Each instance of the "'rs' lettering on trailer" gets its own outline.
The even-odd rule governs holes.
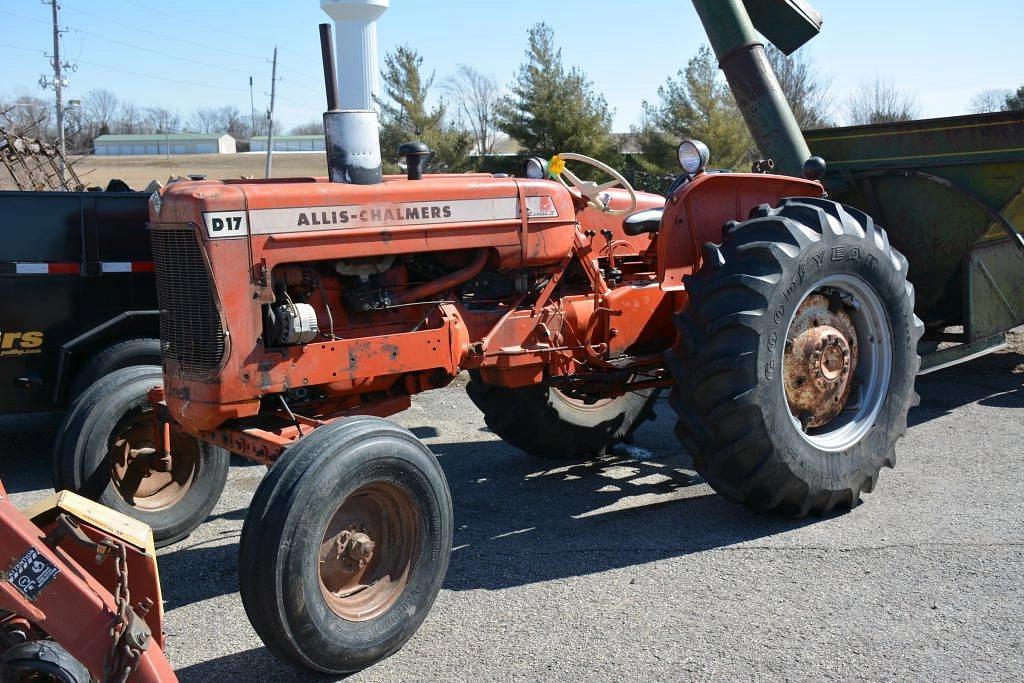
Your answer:
[[[244,237],[249,234],[248,218],[245,211],[228,211],[224,212],[208,212],[203,214],[204,221],[208,235],[212,239]]]

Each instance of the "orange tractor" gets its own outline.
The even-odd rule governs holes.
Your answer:
[[[529,161],[524,176],[423,174],[429,151],[419,142],[402,145],[408,175],[382,176],[374,112],[338,111],[335,84],[325,116],[330,178],[180,182],[163,189],[151,199],[151,228],[161,315],[163,374],[136,368],[111,375],[84,395],[61,435],[56,466],[62,482],[149,522],[164,543],[182,537],[202,521],[223,488],[229,452],[271,466],[250,506],[240,544],[241,597],[255,629],[276,655],[314,670],[337,673],[360,669],[398,650],[424,619],[446,575],[453,534],[452,504],[443,471],[429,449],[408,431],[384,419],[408,407],[413,394],[446,386],[461,372],[469,372],[468,394],[494,433],[531,455],[584,459],[627,437],[648,414],[654,395],[668,389],[682,440],[700,473],[721,495],[755,509],[797,516],[853,506],[893,458],[913,400],[920,328],[905,259],[890,246],[885,232],[864,213],[828,200],[819,181],[822,160],[805,156],[805,177],[709,170],[709,149],[693,140],[678,147],[682,171],[667,198],[635,191],[621,174],[597,160],[569,153]],[[327,83],[336,84],[329,40],[324,43]],[[609,176],[605,182],[586,180],[585,168]]]

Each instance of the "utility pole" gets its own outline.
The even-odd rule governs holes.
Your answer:
[[[62,158],[66,152],[66,141],[64,123],[63,89],[67,84],[64,77],[64,70],[74,70],[71,64],[62,62],[60,48],[60,37],[62,32],[60,28],[60,9],[59,0],[42,0],[43,4],[50,4],[52,9],[53,52],[52,57],[53,76],[52,80],[45,75],[40,78],[39,84],[42,89],[53,88],[55,92],[55,101],[56,123],[58,135],[58,145]],[[63,162],[61,168],[61,176],[63,180]]]
[[[274,109],[276,93],[277,48],[275,45],[274,51],[272,73],[272,85],[270,97],[270,105],[268,113],[268,125],[267,146],[268,144],[265,173],[265,177],[270,179],[272,170],[272,157],[274,118]]]
[[[254,98],[254,81],[252,76],[249,77],[250,87],[251,111],[251,137],[255,137],[257,135],[256,124],[256,118]]]

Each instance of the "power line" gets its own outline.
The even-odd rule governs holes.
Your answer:
[[[195,86],[223,91],[246,93],[245,89],[227,87],[220,85],[216,85],[205,83],[170,78],[149,73],[145,73],[133,71],[119,67],[102,64],[84,60],[78,60],[83,64],[112,71],[124,73],[137,76],[148,79],[159,80],[178,84]]]
[[[45,51],[31,48],[27,48],[19,46],[4,43],[0,43],[0,47],[38,54],[45,56],[46,55]]]
[[[50,25],[51,23],[50,21],[28,16],[22,15],[4,10],[0,10],[0,14],[8,15],[22,20]]]
[[[95,13],[75,8],[67,8],[68,10],[95,18],[105,22],[145,33],[166,40],[181,44],[234,56],[247,61],[263,61],[254,56],[217,47],[197,43],[130,24],[107,18]],[[172,59],[194,63],[198,65],[249,74],[251,70],[228,67],[190,58],[178,56],[139,46],[81,29],[76,29],[81,33],[114,43],[154,53]],[[315,92],[319,92],[320,88],[304,80],[292,77],[286,79],[282,77],[281,80],[286,80]],[[147,7],[138,3],[130,3],[140,7],[145,8],[166,16],[172,16],[161,10]]]
[[[181,38],[160,33],[153,30],[111,19],[95,13],[72,7],[65,7],[65,11],[69,11],[98,19],[106,23],[116,25],[136,31],[146,33],[153,36],[185,45],[242,58],[247,60],[262,61],[262,58],[213,46],[190,41]]]
[[[251,71],[232,67],[225,66],[181,56],[141,46],[111,38],[85,30],[79,29],[73,29],[76,31],[89,36],[111,43],[124,46],[132,49],[151,53],[168,59],[191,63],[208,68],[211,68],[240,73],[248,75]]]

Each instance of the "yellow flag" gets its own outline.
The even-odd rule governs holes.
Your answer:
[[[548,166],[548,174],[553,177],[562,173],[565,168],[565,161],[557,154],[550,159]]]

